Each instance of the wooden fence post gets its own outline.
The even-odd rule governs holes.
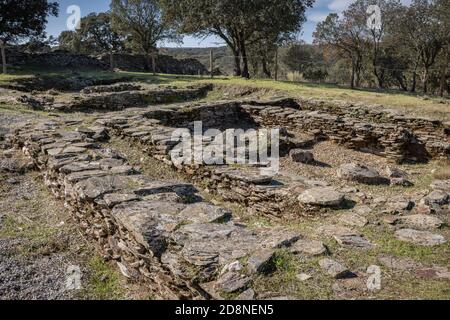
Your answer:
[[[214,76],[214,68],[213,51],[211,48],[210,53],[210,75],[212,79]]]

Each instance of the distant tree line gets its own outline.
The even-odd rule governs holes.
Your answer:
[[[450,18],[450,0],[412,0],[411,6],[405,6],[398,0],[356,0],[339,16],[335,13],[328,15],[325,21],[319,23],[314,34],[314,44],[318,45],[325,56],[333,66],[347,66],[344,70],[346,79],[352,88],[361,86],[385,88],[398,87],[405,91],[416,92],[419,88],[425,93],[433,93],[437,91],[442,95],[445,91],[449,92]],[[371,5],[378,5],[381,12],[381,24],[372,28],[367,23],[367,8]]]
[[[223,40],[229,50],[235,76],[272,78],[280,74],[295,73],[305,80],[318,82],[325,81],[349,85],[353,88],[364,87],[378,87],[382,89],[398,88],[404,91],[447,94],[450,90],[450,0],[413,0],[410,6],[403,5],[400,0],[356,0],[340,15],[334,13],[318,24],[313,36],[314,44],[306,44],[296,40],[306,19],[305,11],[313,6],[315,0],[112,0],[109,12],[90,14],[82,19],[77,30],[62,32],[57,40],[60,49],[78,53],[94,54],[109,53],[112,60],[114,52],[131,52],[146,55],[146,69],[155,69],[155,56],[158,51],[157,45],[164,41],[179,42],[185,34],[200,37],[215,36]],[[6,72],[5,43],[16,43],[27,39],[26,49],[30,51],[48,48],[56,44],[55,39],[47,38],[44,31],[48,15],[58,15],[58,3],[41,0],[0,0],[0,46],[3,64]],[[379,24],[369,25],[367,8],[372,5],[378,6],[381,16]]]

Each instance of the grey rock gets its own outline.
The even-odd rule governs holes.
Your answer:
[[[436,180],[432,182],[430,186],[431,186],[431,188],[435,190],[439,190],[447,192],[450,192],[450,180]]]
[[[443,222],[442,220],[434,216],[423,214],[415,214],[417,215],[412,215],[401,217],[398,219],[402,222],[401,223],[409,227],[424,230],[430,229],[434,229],[438,228],[442,226]]]
[[[412,243],[419,245],[426,246],[434,246],[444,244],[446,241],[442,235],[434,234],[430,232],[426,231],[422,231],[411,229],[400,229],[395,232],[395,235],[399,240]]]
[[[234,272],[228,272],[219,278],[216,283],[216,288],[219,292],[230,293],[246,290],[251,283],[252,282],[251,278],[241,274]]]
[[[321,255],[327,252],[327,250],[323,243],[321,241],[305,239],[300,239],[289,248],[289,249],[292,253],[296,254],[300,253],[308,255],[315,256]]]
[[[250,301],[255,299],[255,294],[254,290],[250,288],[246,290],[239,295],[236,300],[241,300]]]
[[[336,279],[340,279],[348,277],[352,275],[352,273],[344,266],[338,262],[334,260],[328,258],[324,258],[319,261],[319,265],[327,274]]]
[[[368,220],[364,217],[354,213],[345,213],[347,214],[343,214],[339,219],[340,222],[346,225],[350,226],[363,227],[367,225],[368,224]]]
[[[274,258],[275,251],[271,249],[264,249],[266,250],[261,250],[257,252],[256,252],[249,257],[247,267],[250,273],[265,273],[271,271],[272,267],[273,267],[272,262],[273,256]]]
[[[345,164],[340,167],[337,171],[338,177],[342,178],[347,180],[365,184],[374,185],[385,185],[390,183],[390,180],[381,176],[376,170],[369,168],[365,166],[354,163]]]
[[[311,152],[299,149],[292,149],[290,152],[290,156],[293,161],[296,162],[308,164],[314,163],[315,161],[314,156]]]
[[[343,194],[337,191],[331,187],[319,187],[317,188],[313,188],[306,191],[299,195],[298,200],[301,204],[324,207],[329,207],[338,208],[342,206],[344,202],[345,198]]]
[[[448,194],[445,192],[441,190],[435,190],[428,194],[422,201],[426,204],[435,204],[441,206],[447,204],[448,204],[450,198]]]
[[[367,249],[372,249],[374,245],[371,243],[366,239],[361,236],[351,235],[341,235],[339,236],[334,236],[335,239],[341,246],[355,248],[369,250]]]

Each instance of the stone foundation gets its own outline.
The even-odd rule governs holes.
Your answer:
[[[230,294],[236,297],[251,287],[253,277],[271,268],[271,260],[277,248],[290,246],[300,238],[298,234],[279,229],[248,229],[232,222],[231,211],[209,204],[200,197],[192,185],[174,181],[156,181],[141,174],[113,149],[106,148],[101,144],[108,139],[106,128],[99,126],[66,131],[62,129],[73,122],[46,122],[33,125],[27,125],[8,138],[14,146],[23,150],[43,173],[45,182],[57,197],[65,201],[66,206],[77,219],[87,235],[96,240],[103,250],[105,259],[115,261],[124,275],[148,283],[158,297],[168,299],[189,299],[220,298]],[[241,263],[243,268],[230,267]]]

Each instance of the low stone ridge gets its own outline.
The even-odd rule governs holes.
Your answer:
[[[76,131],[63,131],[61,123],[47,122],[23,127],[12,138],[12,144],[24,151],[44,174],[45,182],[58,197],[62,198],[88,234],[98,241],[105,254],[105,258],[116,261],[122,273],[128,277],[139,277],[151,283],[157,295],[166,298],[209,298],[216,294],[239,293],[247,291],[252,282],[252,274],[264,272],[276,248],[290,247],[300,238],[297,234],[279,229],[248,229],[232,222],[231,212],[203,201],[196,193],[196,189],[192,185],[179,182],[156,181],[143,175],[127,164],[127,160],[111,149],[102,147],[103,138],[99,137],[100,127],[82,128]],[[242,270],[232,269],[230,263],[247,260]],[[220,272],[226,266],[232,270],[220,276]],[[196,203],[183,199],[198,199]],[[205,288],[211,288],[211,293]]]
[[[194,86],[182,88],[170,87],[161,87],[145,89],[138,85],[132,84],[121,84],[118,85],[94,87],[84,88],[82,97],[68,104],[61,104],[53,105],[53,108],[62,111],[97,110],[119,110],[136,107],[143,107],[156,104],[167,104],[171,103],[195,100],[205,97],[210,90],[213,90],[211,85]]]

